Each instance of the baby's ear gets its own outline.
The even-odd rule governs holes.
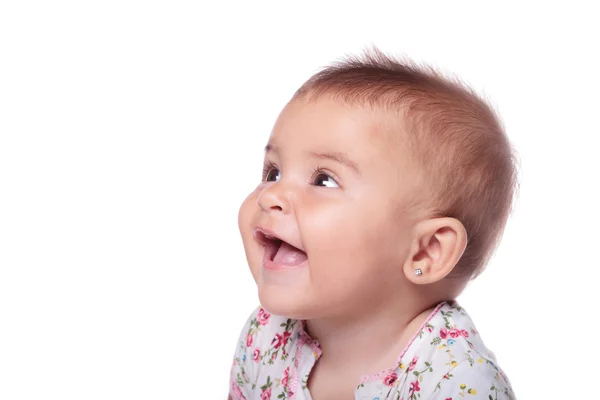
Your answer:
[[[427,284],[436,282],[447,276],[452,270],[464,252],[467,244],[467,234],[463,225],[458,219],[447,217],[424,220],[414,227],[412,239],[408,255],[403,268],[403,272],[408,280],[415,284]]]

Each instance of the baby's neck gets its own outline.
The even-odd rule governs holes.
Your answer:
[[[376,374],[386,369],[394,368],[398,358],[402,351],[439,302],[415,303],[405,300],[398,306],[387,305],[374,312],[372,310],[361,315],[355,315],[344,318],[307,320],[307,328],[310,335],[319,341],[322,351],[322,355],[317,364],[318,368],[314,372],[324,373],[328,371],[342,371],[352,376],[356,376],[356,385],[362,376]]]

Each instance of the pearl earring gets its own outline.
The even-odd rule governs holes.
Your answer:
[[[420,276],[424,273],[423,272],[419,267],[419,269],[415,269],[415,275]]]

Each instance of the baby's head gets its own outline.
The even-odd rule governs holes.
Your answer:
[[[267,145],[262,181],[243,203],[239,215],[239,223],[248,262],[258,286],[261,304],[272,313],[300,319],[336,317],[363,312],[395,302],[421,302],[425,305],[454,298],[463,290],[467,282],[482,271],[499,242],[512,206],[517,179],[513,150],[493,110],[480,98],[455,80],[449,80],[430,69],[392,59],[374,49],[360,58],[351,58],[322,70],[305,83],[281,112]]]

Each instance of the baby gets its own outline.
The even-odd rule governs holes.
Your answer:
[[[454,300],[471,280],[481,272],[501,239],[517,187],[515,154],[494,111],[481,98],[456,80],[450,80],[431,69],[395,59],[374,49],[331,66],[311,77],[295,94],[278,117],[266,148],[262,181],[240,207],[239,225],[249,266],[257,285],[261,306],[251,315],[241,333],[231,372],[230,399],[362,400],[409,399],[514,399],[508,380],[483,342],[467,312]]]

